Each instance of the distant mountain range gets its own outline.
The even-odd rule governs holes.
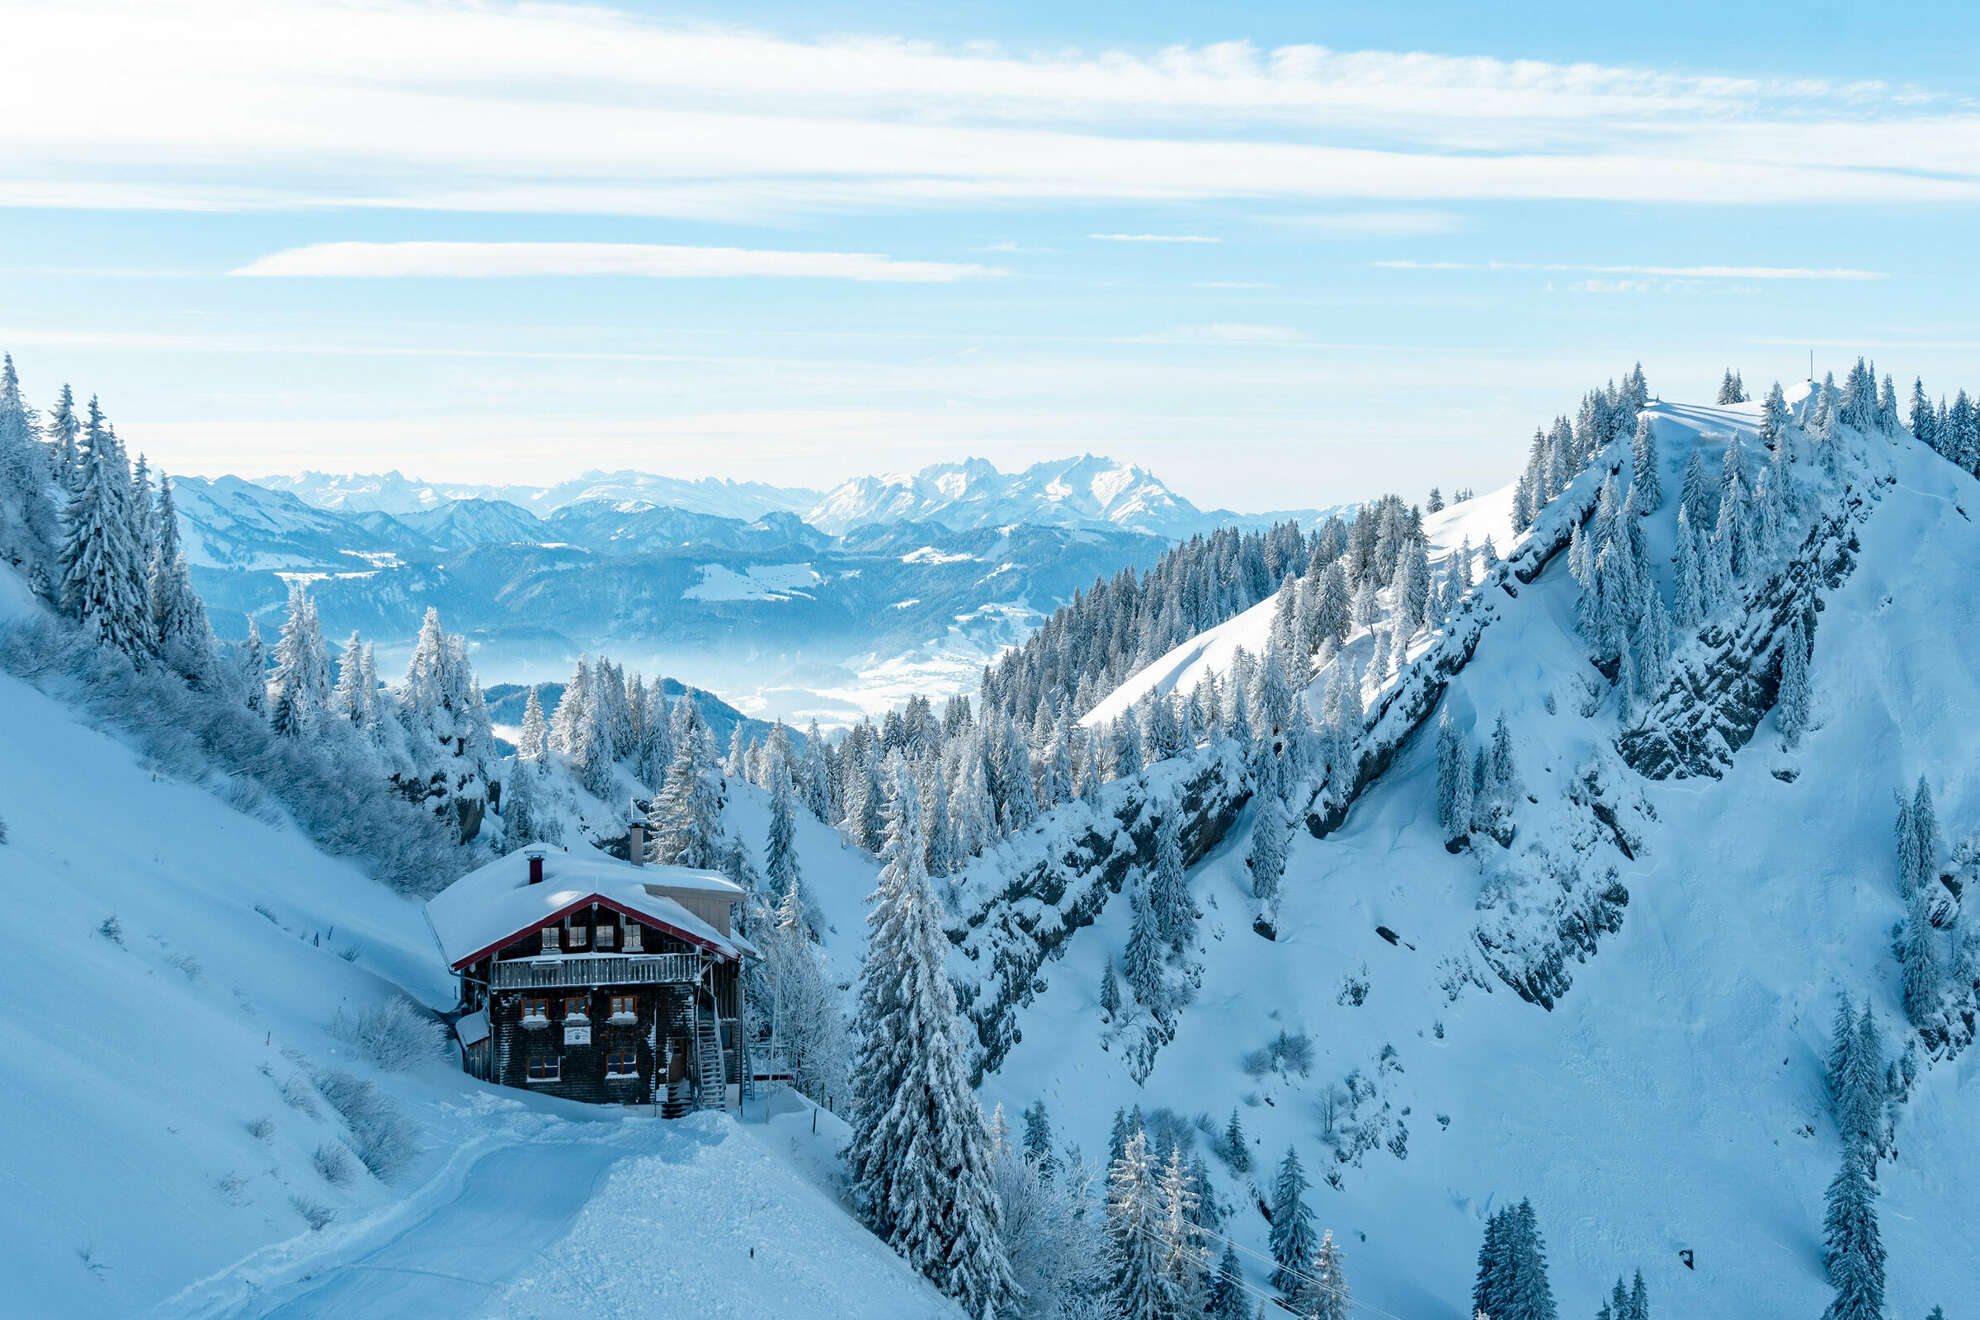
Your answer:
[[[255,484],[294,495],[305,503],[326,509],[401,515],[430,511],[461,500],[499,500],[545,516],[567,505],[590,500],[629,501],[724,517],[752,519],[771,512],[803,512],[819,499],[818,491],[714,479],[686,480],[627,470],[615,472],[594,471],[552,486],[425,482],[394,471],[382,474],[328,474],[313,472],[255,478]]]
[[[864,525],[935,521],[957,531],[1022,524],[1093,530],[1120,530],[1180,539],[1225,525],[1260,526],[1288,517],[1312,518],[1316,510],[1248,514],[1198,508],[1144,468],[1106,457],[1084,456],[1040,463],[1008,475],[981,458],[931,465],[918,472],[856,477],[826,492],[713,479],[686,480],[633,471],[594,472],[551,486],[432,483],[398,474],[304,474],[258,478],[253,483],[322,510],[385,514],[407,521],[439,513],[459,503],[501,502],[546,519],[571,506],[604,503],[623,506],[626,513],[650,507],[747,522],[778,514],[792,514],[827,535],[840,535]]]
[[[362,631],[392,664],[408,647],[429,604],[471,639],[485,682],[561,680],[585,650],[720,692],[752,713],[837,722],[919,692],[969,689],[983,664],[1026,637],[1048,611],[1122,566],[1147,567],[1173,542],[1216,527],[1319,514],[1245,516],[1197,509],[1142,468],[1087,455],[1004,474],[982,459],[933,466],[913,475],[857,478],[826,493],[716,480],[685,481],[636,472],[594,473],[550,487],[433,484],[399,474],[183,479],[174,483],[187,555],[223,638],[242,635],[251,616],[272,636],[291,580],[310,581],[328,632]]]

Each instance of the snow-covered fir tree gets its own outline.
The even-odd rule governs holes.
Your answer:
[[[1662,507],[1664,496],[1653,422],[1648,415],[1639,418],[1632,448],[1632,491],[1637,495],[1637,512],[1647,515]]]
[[[140,665],[150,653],[149,607],[141,587],[143,577],[141,551],[133,532],[130,471],[121,448],[92,397],[82,434],[76,483],[63,514],[59,587],[64,611],[81,626],[84,636],[94,645],[116,649]]]
[[[328,713],[330,691],[328,655],[312,597],[300,581],[291,582],[286,616],[273,652],[271,725],[279,735],[299,739],[318,730]]]
[[[770,802],[770,819],[765,847],[765,880],[770,892],[781,897],[795,893],[799,913],[810,913],[815,904],[804,884],[796,840],[796,799],[787,768],[780,759],[771,767]]]
[[[650,851],[654,862],[712,870],[720,865],[722,852],[721,821],[722,792],[715,760],[713,736],[692,697],[684,694],[675,705],[672,718],[674,759],[649,809]]]
[[[1315,1320],[1350,1320],[1353,1305],[1351,1292],[1344,1273],[1343,1253],[1331,1230],[1327,1230],[1314,1254],[1308,1287],[1310,1307],[1305,1314]]]
[[[1001,1209],[996,1198],[986,1123],[968,1082],[962,1026],[945,966],[949,946],[940,906],[924,869],[918,800],[904,761],[897,756],[890,763],[884,860],[868,913],[868,944],[859,980],[851,1141],[845,1153],[853,1204],[870,1228],[972,1316],[1005,1314],[1016,1301],[1017,1285],[1000,1239]]]
[[[1557,1308],[1552,1295],[1545,1258],[1544,1246],[1531,1202],[1523,1200],[1519,1205],[1506,1207],[1490,1216],[1479,1255],[1477,1280],[1474,1287],[1473,1310],[1496,1320],[1557,1320]]]
[[[541,703],[539,685],[532,684],[527,693],[525,709],[516,744],[516,756],[521,760],[541,763],[549,752],[547,728]]]
[[[1801,621],[1798,617],[1792,621],[1782,644],[1776,703],[1776,721],[1786,747],[1794,747],[1808,727],[1811,715],[1811,697],[1808,668],[1808,641]]]
[[[1248,862],[1256,907],[1255,924],[1262,933],[1276,929],[1278,896],[1285,866],[1290,827],[1281,779],[1284,771],[1279,758],[1267,756],[1260,759],[1255,797],[1256,804]]]
[[[1270,1253],[1277,1266],[1271,1277],[1271,1286],[1278,1291],[1283,1306],[1299,1315],[1307,1301],[1306,1271],[1318,1247],[1311,1212],[1304,1200],[1309,1185],[1295,1148],[1289,1146],[1274,1180],[1271,1201]]]
[[[1871,1175],[1869,1150],[1857,1143],[1846,1143],[1840,1169],[1827,1190],[1824,1223],[1824,1261],[1835,1295],[1823,1314],[1823,1320],[1883,1320],[1886,1254],[1881,1242],[1875,1207],[1876,1188]]]

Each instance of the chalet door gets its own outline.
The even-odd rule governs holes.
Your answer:
[[[670,1085],[685,1082],[687,1075],[687,1064],[689,1044],[686,1038],[673,1038],[668,1042],[666,1080]]]

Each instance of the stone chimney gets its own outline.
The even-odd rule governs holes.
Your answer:
[[[534,885],[542,883],[544,879],[544,866],[546,850],[538,845],[526,848],[525,853],[528,863],[528,883]]]
[[[636,818],[629,823],[628,844],[628,858],[633,866],[642,866],[645,860],[646,840],[646,823],[642,820]]]

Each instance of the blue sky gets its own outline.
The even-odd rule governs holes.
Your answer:
[[[1728,363],[1758,382],[1840,365],[1859,351],[1938,390],[1980,382],[1980,283],[1971,257],[1980,209],[1979,21],[1972,7],[1666,6],[1621,12],[1583,5],[1041,5],[469,6],[409,0],[20,5],[0,0],[0,26],[19,36],[0,111],[0,335],[39,402],[64,378],[100,395],[130,443],[179,472],[399,469],[435,478],[547,481],[595,466],[812,484],[978,453],[1006,466],[1087,450],[1143,462],[1196,501],[1258,510],[1509,478],[1533,425],[1640,357],[1654,389],[1676,398],[1709,392]]]

